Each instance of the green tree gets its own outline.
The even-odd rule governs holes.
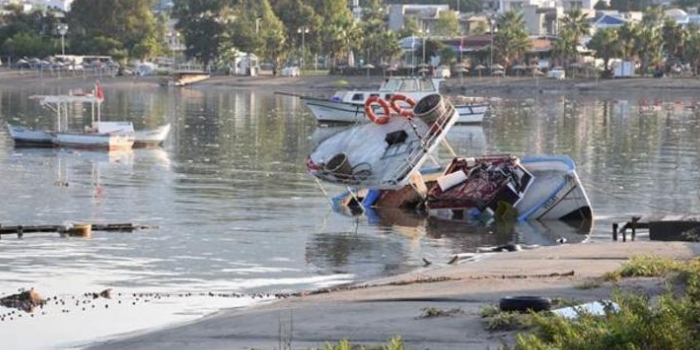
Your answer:
[[[319,51],[323,53],[327,53],[334,65],[339,57],[346,57],[350,51],[356,44],[360,37],[359,27],[356,27],[351,11],[346,0],[306,0],[309,5],[314,9],[322,22],[320,27],[310,29],[318,33],[320,41]]]
[[[664,23],[661,29],[661,33],[663,45],[663,50],[664,54],[667,59],[667,73],[673,65],[681,60],[683,56],[683,51],[688,32],[680,25],[670,18],[667,18]]]
[[[570,61],[578,58],[578,46],[582,37],[590,32],[590,23],[586,15],[579,9],[574,9],[568,13],[561,21],[561,29],[560,34],[554,48],[554,55],[563,61],[566,68],[568,68]]]
[[[470,28],[469,33],[470,34],[483,34],[487,33],[490,29],[488,24],[489,23],[481,21],[483,22],[478,22],[476,26],[474,28]]]
[[[46,47],[46,43],[38,34],[30,32],[25,33],[18,33],[5,41],[2,46],[3,51],[11,53],[12,56],[23,57],[30,57],[35,56],[44,57],[54,52],[55,46]]]
[[[700,29],[697,25],[693,25],[688,28],[688,34],[684,49],[683,56],[684,60],[689,63],[693,71],[694,76],[698,74],[698,68],[700,65]]]
[[[215,60],[224,52],[228,51],[232,44],[229,24],[233,22],[233,11],[231,1],[223,0],[177,0],[173,8],[173,16],[178,20],[176,28],[184,37],[185,45],[185,54],[189,57],[193,57],[200,60],[203,64],[207,65]]]
[[[153,0],[75,0],[71,5],[72,10],[67,14],[70,28],[70,37],[73,42],[80,42],[83,53],[91,53],[90,44],[93,38],[100,37],[112,38],[121,43],[125,49],[131,53],[138,46],[138,56],[146,57],[160,54],[164,45],[164,37],[158,35],[158,23],[152,11]]]
[[[460,29],[458,19],[456,13],[452,11],[441,11],[438,19],[435,26],[435,35],[452,37],[460,35]]]
[[[430,62],[430,57],[434,56],[438,56],[445,46],[442,42],[438,40],[430,39],[427,38],[421,42],[421,46],[419,48],[420,61],[429,64]],[[423,60],[423,52],[425,56]]]
[[[639,36],[640,28],[638,24],[631,22],[627,22],[621,27],[617,28],[618,44],[622,58],[629,61],[632,60],[635,54],[635,47],[637,47],[636,41]]]
[[[270,2],[273,10],[278,19],[281,21],[284,32],[286,45],[281,50],[280,57],[293,55],[299,58],[302,53],[302,31],[304,31],[303,39],[304,43],[304,51],[310,51],[320,53],[320,49],[321,45],[319,28],[323,27],[323,22],[309,2],[300,0],[275,0]]]
[[[578,42],[576,39],[575,34],[573,30],[567,27],[563,27],[560,31],[558,38],[554,45],[552,52],[552,56],[557,60],[559,64],[563,64],[568,70],[570,60],[577,56],[577,48]]]
[[[641,64],[641,74],[645,75],[650,64],[660,63],[662,54],[662,44],[661,27],[665,18],[663,11],[658,8],[649,8],[645,11],[642,22],[637,31],[634,44],[635,54],[640,58]]]
[[[402,29],[398,31],[398,37],[403,38],[417,35],[420,31],[420,27],[418,21],[413,17],[409,17],[404,19],[404,23]]]
[[[11,5],[6,8],[4,13],[0,15],[0,55],[14,57],[20,54],[13,50],[21,46],[22,55],[43,57],[50,54],[58,53],[60,49],[59,38],[56,28],[59,22],[58,18],[51,12],[40,10],[25,13],[21,7]],[[32,47],[38,50],[35,52],[27,51]],[[41,41],[41,45],[34,45],[37,40]],[[5,44],[9,39],[13,39],[11,43]],[[20,37],[19,34],[25,34]]]
[[[507,67],[524,58],[525,53],[531,46],[531,42],[525,28],[525,22],[523,16],[520,12],[512,11],[507,11],[499,16],[497,20],[498,32],[495,33],[494,40],[494,50],[499,60]]]
[[[388,63],[400,53],[399,39],[394,32],[388,31],[385,19],[384,7],[382,5],[382,1],[378,0],[369,0],[364,8],[362,22],[361,20],[359,31],[363,34],[356,51],[363,53],[367,58],[367,62],[371,63],[377,66],[383,63]]]
[[[610,76],[610,68],[609,63],[612,58],[618,57],[621,53],[619,46],[618,31],[611,28],[599,29],[587,44],[588,48],[595,51],[595,57],[603,60],[605,75]]]
[[[606,1],[604,0],[598,0],[594,6],[595,11],[596,10],[605,10],[609,8]]]

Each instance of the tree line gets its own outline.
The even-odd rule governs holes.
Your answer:
[[[445,63],[457,60],[456,52],[435,39],[439,36],[452,37],[463,35],[455,13],[450,11],[442,12],[429,34],[421,23],[412,18],[406,18],[402,30],[388,31],[386,4],[406,2],[391,0],[362,0],[362,20],[356,22],[347,0],[176,0],[170,13],[153,14],[154,0],[74,0],[71,11],[62,18],[51,12],[43,11],[24,13],[19,6],[10,6],[0,18],[0,56],[21,57],[28,56],[43,57],[60,52],[61,39],[56,30],[59,23],[68,23],[69,29],[65,35],[66,53],[75,54],[110,55],[118,59],[134,58],[148,59],[169,54],[167,43],[169,35],[167,23],[171,18],[177,21],[176,29],[185,45],[185,56],[199,60],[206,65],[229,61],[239,51],[253,53],[277,67],[288,63],[312,62],[315,55],[327,57],[330,67],[346,64],[350,52],[375,66],[387,64],[402,54],[399,39],[413,36],[423,39],[415,41],[414,50],[426,52],[425,58],[439,54]],[[641,23],[629,23],[618,29],[598,30],[588,45],[605,63],[606,69],[611,58],[638,58],[643,68],[662,62],[700,64],[700,29],[696,26],[682,27],[664,17],[660,7],[649,7]],[[494,61],[507,67],[524,61],[530,42],[522,14],[515,12],[499,14],[492,53]],[[578,44],[590,29],[590,23],[580,10],[573,10],[562,20],[558,38],[552,52],[553,58],[567,65],[578,58]],[[482,2],[469,0],[446,0],[450,7],[462,11],[475,10]],[[610,6],[623,8],[638,5],[644,1],[610,0]],[[679,0],[685,6],[695,5],[699,0]],[[480,33],[489,29],[482,26],[473,30]]]

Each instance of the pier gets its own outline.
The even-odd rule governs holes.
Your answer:
[[[689,215],[666,215],[664,216],[635,216],[631,217],[630,221],[625,222],[621,227],[619,223],[613,223],[612,228],[613,241],[618,241],[618,238],[621,234],[623,243],[627,241],[627,231],[630,230],[630,239],[634,241],[638,230],[648,230],[649,240],[656,241],[699,241],[700,237],[700,219]]]

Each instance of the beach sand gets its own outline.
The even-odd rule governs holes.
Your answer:
[[[655,295],[664,292],[664,281],[655,278],[629,279],[619,283],[604,283],[599,288],[585,289],[576,287],[617,268],[633,255],[652,255],[688,259],[700,254],[700,243],[627,242],[623,243],[590,243],[549,247],[513,252],[490,254],[479,260],[453,265],[447,265],[448,257],[422,270],[348,288],[339,288],[289,298],[252,308],[240,310],[226,310],[197,322],[97,344],[90,349],[278,349],[283,348],[298,349],[321,348],[328,342],[348,339],[354,344],[384,344],[393,336],[401,336],[409,349],[497,349],[504,341],[512,344],[516,332],[491,332],[485,329],[479,310],[488,305],[497,305],[500,298],[511,295],[531,295],[585,302],[609,298],[613,288]],[[459,309],[463,312],[448,317],[420,318],[423,308],[435,308],[443,310]]]

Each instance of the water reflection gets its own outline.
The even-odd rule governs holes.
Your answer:
[[[361,214],[346,212],[340,214],[357,219],[357,225],[364,224],[376,228],[377,235],[364,235],[354,230],[343,232],[323,232],[314,234],[306,249],[306,260],[324,269],[361,276],[381,273],[405,271],[408,267],[400,263],[409,257],[406,250],[420,252],[425,244],[438,244],[445,249],[444,255],[435,255],[429,252],[422,252],[441,261],[446,261],[448,254],[476,252],[482,247],[499,246],[507,244],[535,245],[542,246],[565,243],[580,243],[586,241],[591,233],[592,225],[590,221],[567,222],[563,221],[501,222],[483,224],[458,220],[444,220],[421,213],[394,208],[375,208],[366,210]],[[408,244],[407,248],[385,239],[384,234],[397,234],[406,238]],[[390,250],[394,254],[386,254]]]
[[[123,82],[105,88],[104,120],[131,120],[137,128],[171,123],[173,127],[163,150],[139,150],[119,155],[63,150],[15,149],[4,128],[0,129],[0,163],[2,167],[0,224],[60,224],[67,221],[102,222],[133,222],[160,226],[157,230],[129,234],[93,233],[92,240],[61,239],[51,234],[26,235],[22,240],[10,238],[0,240],[1,294],[32,286],[48,294],[69,294],[113,288],[124,291],[290,291],[314,288],[422,267],[422,258],[443,262],[451,254],[474,251],[477,247],[515,242],[525,244],[550,244],[563,235],[570,243],[590,238],[608,240],[611,221],[621,221],[631,215],[699,212],[700,208],[697,186],[700,181],[700,116],[694,106],[694,96],[627,96],[621,100],[584,95],[542,95],[529,99],[503,99],[481,126],[457,126],[447,137],[457,155],[508,153],[516,155],[567,154],[575,160],[597,217],[594,226],[570,227],[560,222],[522,223],[513,227],[468,225],[401,213],[378,212],[375,217],[358,219],[331,212],[326,198],[305,172],[304,161],[317,142],[336,130],[318,128],[315,120],[297,98],[262,92],[232,92],[226,88],[173,89]],[[38,86],[0,87],[0,124],[11,122],[29,126],[50,127],[51,120],[27,96],[34,94],[56,94],[61,89]],[[641,102],[659,98],[662,108],[643,107]],[[328,187],[331,196],[345,189]],[[451,155],[441,150],[440,159],[447,160]]]

